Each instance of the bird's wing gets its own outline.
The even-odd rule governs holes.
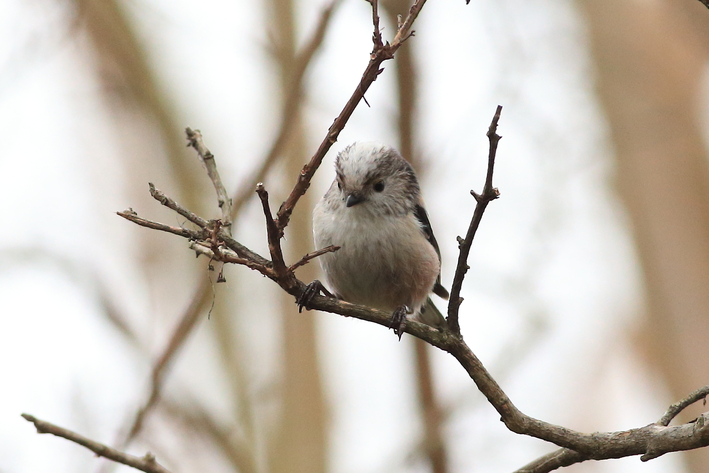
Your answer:
[[[440,260],[440,250],[437,242],[432,230],[432,228],[426,211],[422,205],[416,205],[415,207],[414,214],[420,224],[421,228],[427,239],[434,248]],[[433,292],[444,299],[448,299],[449,295],[448,291],[440,284],[440,272],[434,286]]]

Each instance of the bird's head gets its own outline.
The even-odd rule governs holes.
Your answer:
[[[413,168],[395,149],[381,144],[364,142],[357,142],[340,151],[336,160],[336,180],[339,196],[348,208],[359,208],[374,214],[404,214],[412,210],[419,200],[420,188]]]

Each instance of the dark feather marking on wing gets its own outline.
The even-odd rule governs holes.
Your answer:
[[[427,240],[431,243],[439,257],[439,263],[441,258],[440,250],[432,229],[426,210],[420,205],[415,205],[414,214],[418,221],[420,222],[422,230],[426,236]],[[433,292],[444,299],[448,299],[449,295],[448,291],[440,284],[440,272],[433,289]]]
[[[416,205],[415,208],[414,213],[418,221],[420,222],[422,229],[428,240],[434,247],[438,255],[440,261],[440,250],[432,230],[431,226],[426,210],[420,205]]]

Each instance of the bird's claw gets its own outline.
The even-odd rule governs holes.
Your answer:
[[[307,285],[303,292],[297,300],[296,302],[298,306],[298,312],[301,313],[303,309],[310,310],[309,305],[313,297],[321,293],[325,294],[332,297],[331,293],[326,289],[320,281],[316,279]]]
[[[407,313],[411,312],[409,308],[405,305],[402,305],[393,312],[392,317],[389,328],[394,330],[395,333],[398,337],[400,341],[406,324],[406,319]]]

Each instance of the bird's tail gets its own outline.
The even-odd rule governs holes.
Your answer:
[[[419,321],[426,324],[439,329],[443,329],[446,325],[446,320],[442,314],[429,297],[423,307],[421,308],[420,313],[417,318]]]

